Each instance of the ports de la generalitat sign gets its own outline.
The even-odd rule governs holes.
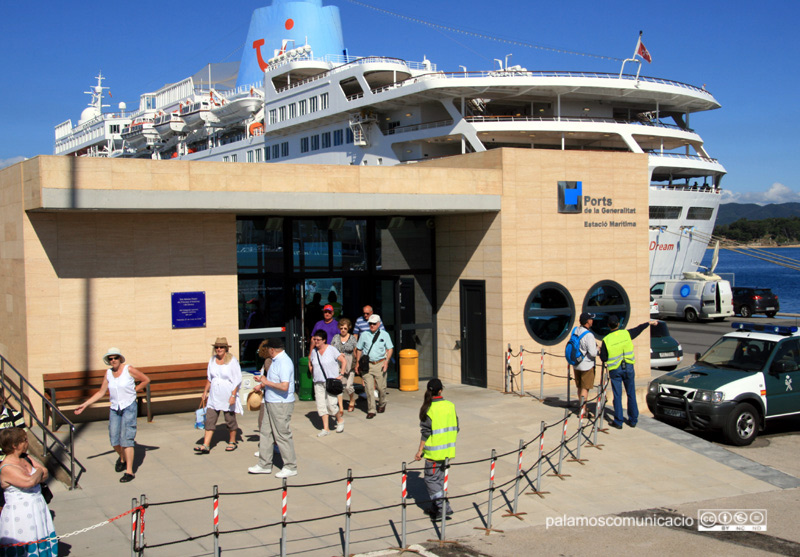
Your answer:
[[[614,206],[613,197],[595,197],[583,194],[583,185],[581,181],[558,181],[558,212],[568,214],[585,214],[584,227],[591,228],[636,227],[636,222],[624,219],[624,215],[631,215],[636,213],[636,208]]]

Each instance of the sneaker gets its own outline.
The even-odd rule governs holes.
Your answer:
[[[297,474],[297,470],[292,470],[287,468],[283,468],[283,469],[276,473],[275,476],[277,478],[285,478],[298,475]]]
[[[258,458],[260,457],[260,451],[256,451],[254,454],[255,457]]]
[[[254,465],[248,468],[248,472],[251,474],[271,474],[272,470],[271,466],[267,467],[263,467],[259,464]]]
[[[329,435],[330,434],[330,430],[326,430],[322,429],[317,435],[317,437],[324,437]]]
[[[336,428],[336,432],[339,433],[343,432],[344,428],[344,422],[339,422],[341,423],[338,423]]]

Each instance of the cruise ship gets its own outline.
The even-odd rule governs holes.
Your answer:
[[[440,71],[430,59],[414,62],[383,56],[351,56],[344,47],[338,8],[315,0],[274,0],[272,5],[254,11],[240,64],[210,64],[184,80],[141,95],[138,108],[129,112],[123,102],[115,112],[106,111],[102,74],[87,93],[92,97],[76,126],[69,119],[55,127],[55,155],[125,157],[235,162],[364,165],[397,165],[502,147],[530,149],[595,150],[645,153],[649,156],[650,252],[651,283],[696,270],[711,237],[720,201],[720,180],[726,172],[721,163],[710,155],[699,133],[689,125],[692,114],[721,107],[706,88],[671,80],[626,73],[618,73],[535,71],[502,62],[484,71]],[[642,62],[634,55],[629,67]]]

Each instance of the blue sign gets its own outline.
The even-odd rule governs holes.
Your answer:
[[[691,287],[687,284],[685,284],[681,286],[680,293],[681,297],[686,297],[690,294],[691,290]]]
[[[193,328],[200,328],[206,326],[206,303],[205,292],[201,291],[199,292],[175,292],[171,294],[172,316],[172,329]]]

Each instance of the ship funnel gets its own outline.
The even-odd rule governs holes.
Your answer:
[[[346,54],[344,47],[339,10],[337,6],[322,6],[322,0],[274,0],[272,5],[257,9],[253,13],[238,72],[237,87],[250,85],[261,81],[268,66],[267,62],[281,47],[285,41],[300,45],[308,44],[318,58],[328,55],[342,56]]]

